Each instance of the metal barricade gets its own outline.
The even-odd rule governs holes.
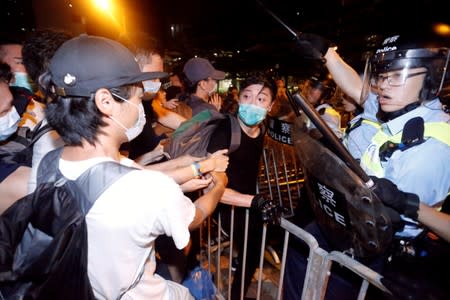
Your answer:
[[[309,254],[302,294],[302,299],[307,300],[314,299],[324,299],[333,261],[347,268],[362,278],[362,283],[358,299],[364,299],[369,283],[382,290],[387,291],[380,281],[380,275],[359,262],[343,253],[335,251],[330,253],[319,247],[317,240],[312,235],[288,220],[294,213],[296,205],[301,198],[301,189],[303,182],[303,175],[298,159],[292,146],[274,141],[267,136],[262,157],[260,173],[258,178],[257,191],[268,195],[285,208],[284,216],[281,221],[280,229],[282,233],[275,238],[279,239],[275,249],[268,239],[268,229],[266,224],[262,229],[261,255],[259,259],[259,266],[256,273],[256,280],[247,294],[258,299],[283,299],[283,285],[289,239],[292,234],[303,242],[309,247]],[[216,220],[217,224],[215,230],[211,233],[211,217],[208,221],[207,242],[208,247],[207,256],[210,270],[214,275],[218,299],[231,299],[231,284],[235,276],[244,276],[247,256],[255,254],[247,253],[249,213],[247,208],[245,215],[245,228],[243,248],[238,250],[244,253],[242,274],[234,274],[232,268],[234,235],[234,216],[235,208],[232,206],[230,224],[229,241],[223,242],[223,234],[220,217]],[[242,280],[239,300],[245,297],[244,284]],[[271,278],[267,279],[264,271],[271,269]],[[210,247],[213,234],[217,243],[214,247]],[[281,259],[277,256],[281,253]]]

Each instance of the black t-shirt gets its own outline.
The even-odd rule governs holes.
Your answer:
[[[263,130],[257,138],[250,138],[241,128],[241,141],[238,149],[229,154],[229,164],[226,171],[228,178],[228,187],[241,193],[248,194],[256,194],[256,184],[259,171],[259,164],[263,146],[264,137]],[[231,124],[229,118],[220,123],[218,127],[212,135],[208,148],[208,152],[212,153],[220,149],[229,148],[231,136]]]

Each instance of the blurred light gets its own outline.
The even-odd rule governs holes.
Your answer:
[[[91,2],[93,2],[98,10],[100,10],[110,17],[111,20],[118,30],[120,36],[127,36],[127,32],[126,19],[123,8],[117,6],[117,0],[115,4],[113,1],[109,0],[94,0]]]
[[[438,23],[434,25],[433,28],[436,33],[442,35],[446,35],[446,36],[450,35],[450,25],[443,23]]]
[[[111,10],[111,4],[109,0],[94,0],[96,6],[101,9],[105,11],[110,12]]]
[[[73,6],[70,2],[68,6],[71,8],[73,7]]]

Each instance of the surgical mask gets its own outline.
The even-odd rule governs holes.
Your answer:
[[[0,141],[4,141],[17,131],[19,120],[20,122],[20,116],[17,111],[15,107],[12,107],[12,108],[8,113],[1,117],[0,118]]]
[[[209,96],[211,96],[216,92],[217,88],[217,83],[216,81],[213,87],[208,93]]]
[[[111,115],[110,118],[125,130],[125,134],[127,137],[128,141],[130,141],[136,138],[143,130],[146,121],[144,109],[142,103],[139,106],[127,100],[123,99],[125,101],[130,104],[131,104],[137,108],[139,112],[139,116],[138,119],[133,127],[129,128],[125,127],[122,123],[113,117]]]
[[[144,92],[147,93],[157,93],[161,86],[161,82],[157,81],[148,80],[142,82],[143,84]]]
[[[31,82],[27,73],[21,72],[14,72],[15,81],[11,85],[11,86],[15,86],[25,88],[32,92],[33,92],[33,88]]]
[[[241,104],[239,105],[238,114],[239,118],[242,120],[245,125],[250,126],[254,126],[260,124],[265,119],[267,114],[267,110],[261,107],[251,104]]]

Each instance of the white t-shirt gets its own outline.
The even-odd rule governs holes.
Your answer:
[[[34,191],[36,187],[37,183],[37,173],[39,165],[43,157],[49,152],[64,145],[64,143],[58,133],[54,130],[50,130],[44,134],[37,140],[33,146],[32,167],[30,177],[28,183],[28,194]],[[41,126],[47,125],[47,120],[44,119]]]
[[[173,238],[176,246],[180,249],[184,248],[188,243],[190,235],[188,227],[195,215],[195,207],[190,199],[185,197],[178,184],[171,178],[160,172],[147,170],[138,170],[130,172],[119,179],[108,188],[97,200],[92,207],[86,217],[88,232],[88,274],[96,299],[116,299],[123,295],[123,299],[192,299],[186,288],[182,286],[165,280],[154,273],[156,266],[155,262],[154,243],[157,236],[165,234]],[[61,159],[59,167],[64,176],[70,179],[76,179],[81,173],[94,164],[111,159],[104,157],[75,162],[67,161]],[[128,159],[122,159],[121,164],[130,165],[132,161]]]

